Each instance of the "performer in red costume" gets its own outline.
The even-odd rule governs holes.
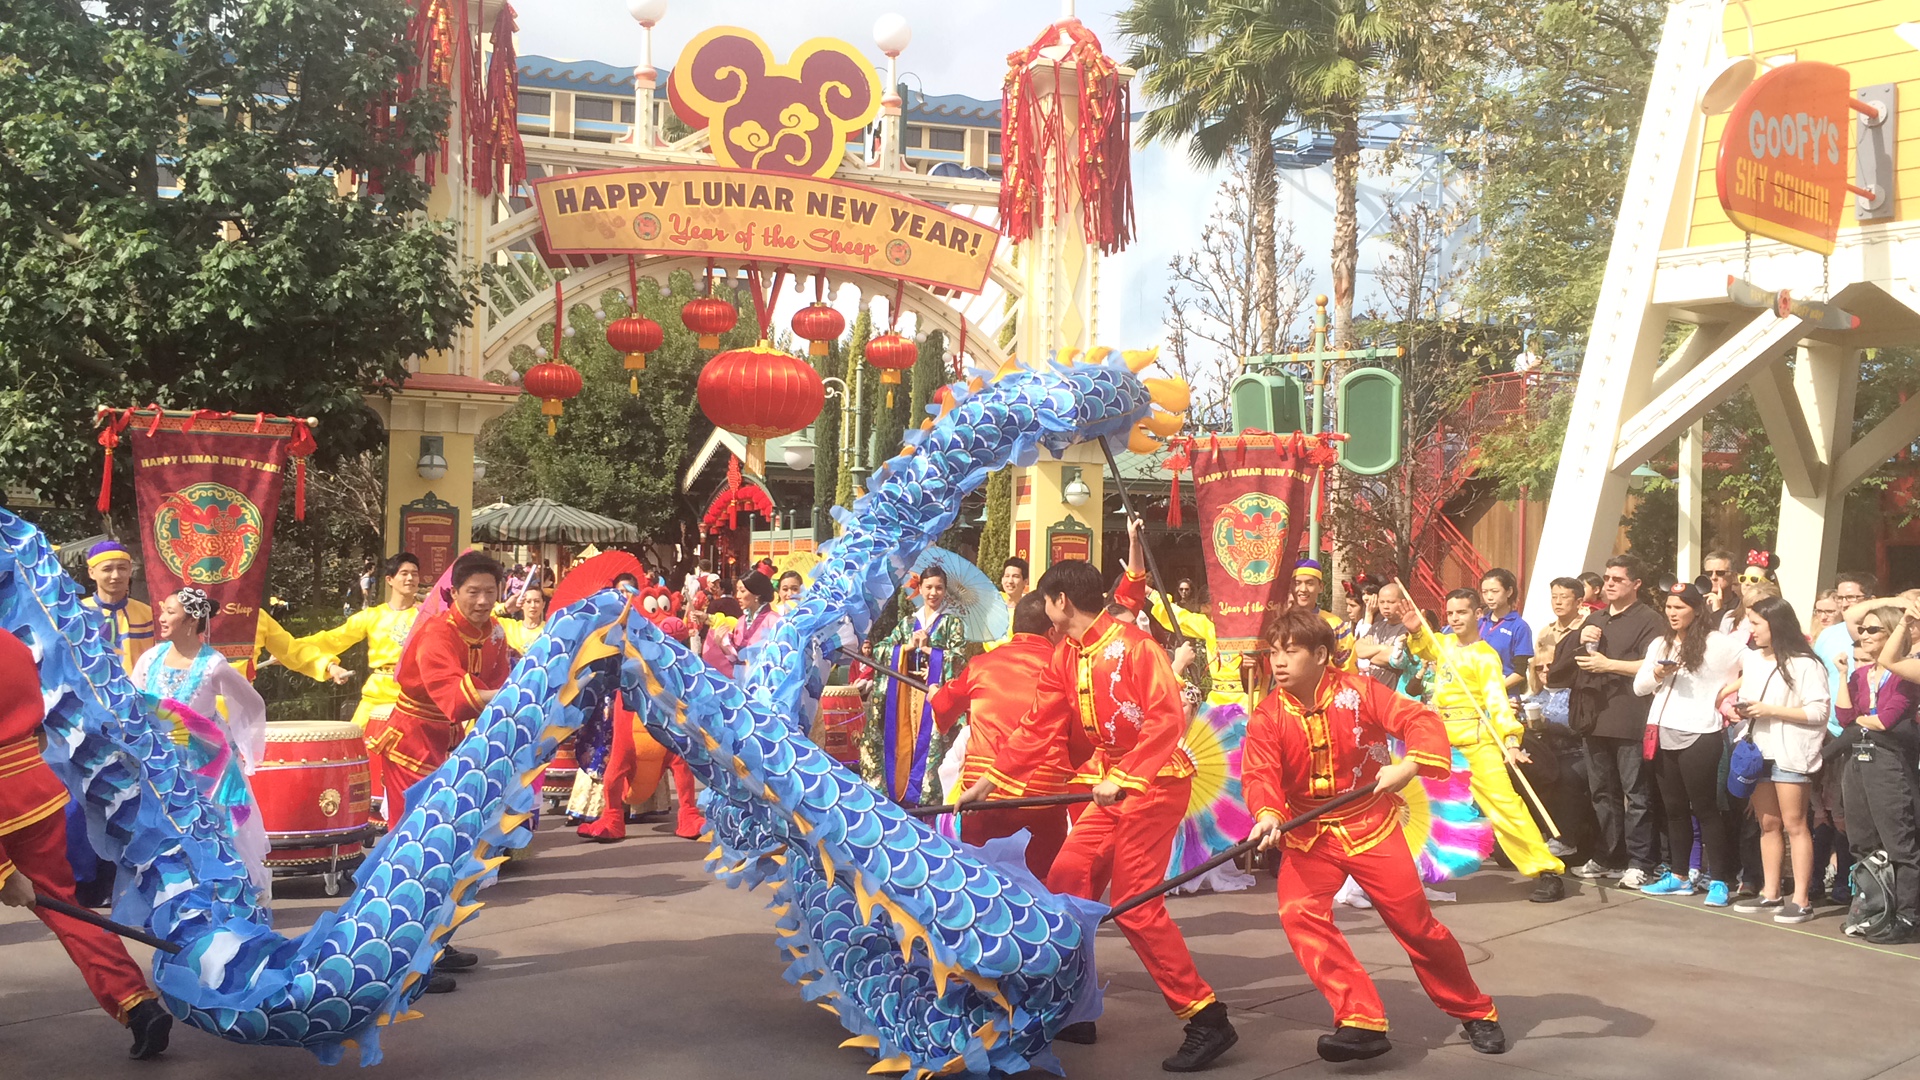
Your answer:
[[[368,752],[381,756],[388,820],[397,824],[405,817],[405,793],[446,761],[454,745],[506,681],[512,662],[504,632],[492,616],[505,573],[498,563],[480,551],[469,551],[455,560],[448,578],[453,591],[448,611],[418,619],[395,672],[400,697],[383,726],[377,716],[368,727]],[[444,949],[426,991],[433,994],[454,990],[453,980],[441,972],[463,970],[479,962],[477,956],[450,948]]]
[[[964,790],[982,779],[1034,703],[1034,691],[1054,655],[1053,624],[1041,596],[1029,593],[1014,605],[1011,638],[993,651],[975,658],[957,677],[937,686],[928,701],[941,734],[949,734],[963,712],[968,716],[968,741],[957,789]],[[1027,865],[1036,877],[1044,882],[1067,835],[1069,806],[1057,806],[1007,810],[981,810],[961,815],[961,839],[974,846],[1027,829],[1031,835],[1025,854]],[[1052,756],[1038,766],[1023,788],[1026,796],[1065,794],[1074,775],[1064,741],[1049,746]]]
[[[37,664],[29,647],[11,633],[0,630],[0,686],[32,689],[0,695],[0,904],[29,908],[56,934],[103,1010],[133,1030],[132,1058],[153,1058],[167,1049],[172,1021],[119,939],[107,931],[37,907],[35,893],[77,905],[74,881],[66,853],[67,829],[63,811],[69,801],[69,793],[40,755],[40,730],[44,715]]]
[[[1450,772],[1451,752],[1444,724],[1432,709],[1396,694],[1374,679],[1329,666],[1339,646],[1336,631],[1313,610],[1296,607],[1278,616],[1267,635],[1275,690],[1254,709],[1243,745],[1242,776],[1248,807],[1258,818],[1249,837],[1285,845],[1278,882],[1279,918],[1299,963],[1332,1006],[1337,1030],[1318,1039],[1319,1056],[1334,1062],[1374,1058],[1391,1050],[1383,1005],[1371,980],[1330,917],[1334,894],[1349,876],[1363,888],[1389,930],[1405,950],[1423,987],[1434,1004],[1461,1021],[1474,1051],[1501,1054],[1507,1046],[1493,1001],[1476,987],[1460,944],[1432,913],[1400,822],[1405,803],[1395,794],[1419,775],[1443,780]],[[1276,831],[1281,822],[1364,785],[1378,793],[1286,834]],[[1387,747],[1389,735],[1405,741],[1406,757],[1394,763]]]
[[[637,717],[625,708],[624,702],[615,701],[611,747],[604,770],[605,805],[600,817],[577,828],[579,837],[598,842],[618,842],[626,837],[626,814],[630,794],[641,804],[651,797],[665,768],[671,768],[678,805],[675,834],[684,839],[696,839],[706,831],[705,819],[698,807],[695,781],[685,761],[647,734]],[[690,629],[678,616],[680,595],[657,584],[640,588],[630,601],[667,636],[685,645],[690,637]]]
[[[1040,681],[1032,708],[982,779],[966,790],[958,802],[981,800],[996,790],[1019,797],[1062,749],[1082,769],[1076,781],[1090,783],[1095,802],[1077,821],[1046,879],[1049,889],[1095,900],[1111,887],[1116,898],[1130,896],[1160,884],[1169,861],[1172,841],[1188,807],[1194,765],[1180,742],[1188,721],[1178,682],[1165,653],[1122,607],[1107,608],[1100,573],[1086,561],[1063,561],[1050,568],[1034,587],[1062,639]],[[1162,1064],[1167,1071],[1184,1072],[1202,1069],[1238,1041],[1225,1008],[1197,972],[1183,937],[1158,897],[1116,920],[1175,1014],[1188,1021],[1182,1046]],[[1071,1025],[1058,1036],[1070,1042],[1093,1042],[1092,1023]]]

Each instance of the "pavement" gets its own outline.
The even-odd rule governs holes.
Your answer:
[[[1270,877],[1251,892],[1181,897],[1171,903],[1202,971],[1231,1008],[1242,1039],[1207,1075],[1223,1080],[1356,1075],[1501,1078],[1793,1077],[1797,1080],[1920,1080],[1920,1027],[1895,1020],[1920,994],[1920,947],[1881,949],[1843,937],[1837,908],[1799,927],[1569,880],[1570,897],[1554,905],[1527,903],[1527,885],[1512,873],[1482,872],[1456,884],[1459,900],[1435,908],[1464,944],[1476,978],[1496,999],[1513,1049],[1497,1059],[1472,1053],[1454,1022],[1427,1003],[1401,952],[1373,913],[1343,909],[1337,919],[1377,982],[1393,1022],[1394,1052],[1375,1061],[1332,1066],[1316,1058],[1314,1041],[1331,1023],[1326,1003],[1303,976],[1276,924]],[[837,1048],[845,1031],[783,980],[765,897],[724,888],[701,872],[702,845],[674,838],[666,825],[639,825],[621,845],[585,845],[551,819],[527,860],[509,864],[457,941],[484,961],[452,994],[421,999],[422,1018],[386,1030],[382,1073],[418,1080],[605,1080],[609,1078],[857,1080],[873,1061],[864,1051]],[[99,1012],[58,944],[29,914],[0,909],[0,1076],[49,1080],[125,1076],[148,1080],[295,1080],[337,1075],[300,1050],[233,1045],[176,1024],[171,1050],[156,1062],[128,1061],[125,1034]],[[1097,1045],[1057,1047],[1069,1077],[1107,1080],[1164,1076],[1158,1062],[1178,1045],[1182,1033],[1121,937],[1109,928],[1096,943],[1102,971],[1111,980]],[[275,908],[280,929],[295,934],[334,904],[311,879],[280,882]]]

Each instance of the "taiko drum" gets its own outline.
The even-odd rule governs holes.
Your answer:
[[[266,755],[250,779],[269,840],[275,845],[266,862],[271,867],[297,867],[329,862],[334,844],[368,826],[370,811],[370,774],[364,737],[355,724],[329,721],[288,721],[267,723]],[[343,859],[360,853],[356,842],[352,850],[339,853]],[[312,847],[297,846],[298,841],[315,841]]]

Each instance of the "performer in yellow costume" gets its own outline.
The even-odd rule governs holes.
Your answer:
[[[1531,761],[1520,746],[1523,729],[1514,714],[1506,691],[1504,665],[1498,653],[1477,635],[1482,599],[1473,590],[1457,589],[1446,598],[1447,635],[1434,635],[1409,605],[1408,648],[1418,658],[1436,664],[1434,706],[1444,720],[1450,742],[1469,763],[1473,801],[1490,820],[1501,848],[1519,872],[1539,879],[1530,900],[1550,903],[1564,898],[1563,863],[1547,849],[1544,838],[1507,774],[1507,765]]]
[[[140,656],[156,644],[152,607],[130,596],[133,571],[133,558],[130,550],[116,540],[104,540],[89,549],[87,557],[88,572],[95,585],[95,593],[81,600],[83,606],[102,613],[109,641],[120,651],[125,671],[130,673]]]
[[[389,558],[384,567],[388,599],[381,605],[360,610],[339,626],[297,639],[295,645],[316,650],[333,658],[363,640],[367,643],[369,672],[351,721],[365,733],[371,721],[390,715],[401,694],[395,673],[418,613],[419,559],[410,552],[401,552]],[[373,792],[382,792],[381,756],[371,755]]]
[[[531,584],[520,595],[520,618],[506,618],[496,615],[496,619],[504,630],[510,651],[517,657],[525,655],[531,645],[543,632],[551,593],[537,584]]]

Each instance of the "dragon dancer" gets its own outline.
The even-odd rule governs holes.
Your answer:
[[[1458,588],[1445,598],[1449,634],[1435,635],[1412,604],[1402,620],[1408,631],[1407,644],[1413,655],[1436,666],[1433,705],[1444,720],[1450,744],[1459,749],[1470,767],[1472,798],[1493,825],[1498,842],[1517,871],[1538,881],[1529,899],[1544,904],[1564,899],[1563,863],[1549,851],[1537,824],[1508,777],[1507,767],[1532,760],[1520,748],[1523,729],[1515,717],[1507,692],[1505,666],[1499,654],[1479,637],[1480,595],[1472,590]]]
[[[296,640],[296,646],[313,649],[334,658],[361,641],[366,642],[368,674],[351,721],[365,734],[377,718],[383,725],[401,696],[395,674],[419,610],[420,564],[417,555],[403,551],[388,558],[383,569],[387,594],[384,604],[360,610],[340,625]],[[371,788],[376,798],[384,800],[380,755],[370,754]]]
[[[963,712],[967,717],[968,740],[957,786],[963,791],[983,778],[1034,702],[1034,690],[1054,656],[1053,625],[1041,596],[1029,593],[1014,605],[1011,635],[1000,647],[973,660],[960,675],[936,687],[928,702],[942,735],[951,732]],[[975,846],[1028,829],[1030,837],[1025,854],[1027,866],[1044,882],[1068,833],[1069,807],[1063,805],[1006,810],[983,810],[961,815],[961,840]],[[1062,744],[1055,743],[1053,757],[1037,766],[1023,789],[1026,796],[1064,795],[1075,774]]]
[[[1374,1058],[1390,1051],[1387,1018],[1376,988],[1331,917],[1334,894],[1349,876],[1359,883],[1408,957],[1431,1001],[1461,1022],[1474,1051],[1503,1054],[1507,1045],[1493,1001],[1476,987],[1459,941],[1434,917],[1401,825],[1405,804],[1396,793],[1418,776],[1444,780],[1451,771],[1446,729],[1432,709],[1395,694],[1372,678],[1340,670],[1330,662],[1337,646],[1334,629],[1312,612],[1295,608],[1279,616],[1268,630],[1269,663],[1276,690],[1254,708],[1243,745],[1242,779],[1249,809],[1257,818],[1248,838],[1285,846],[1277,883],[1280,920],[1296,959],[1333,1008],[1336,1030],[1318,1039],[1319,1057],[1334,1062]],[[1364,786],[1376,793],[1284,834],[1277,830],[1282,822]],[[1388,737],[1399,738],[1407,745],[1404,760],[1392,762]]]
[[[417,625],[402,654],[396,673],[399,697],[384,724],[376,721],[368,732],[369,753],[383,756],[382,775],[390,822],[404,817],[406,791],[444,763],[466,728],[505,683],[511,666],[507,640],[491,615],[505,574],[497,562],[480,552],[466,552],[451,567],[452,599],[448,610]],[[473,967],[478,957],[449,948],[444,950],[426,990],[431,993],[454,990],[453,980],[443,972]]]
[[[1075,560],[1054,564],[1035,586],[1061,640],[1040,679],[1032,707],[1013,734],[996,752],[993,766],[956,801],[976,801],[997,791],[1018,797],[1062,751],[1082,769],[1075,782],[1091,785],[1094,803],[1077,819],[1046,880],[1050,890],[1096,900],[1111,888],[1115,897],[1135,896],[1160,884],[1170,859],[1172,842],[1187,811],[1195,766],[1181,743],[1188,721],[1181,688],[1165,653],[1124,607],[1108,608],[1100,574],[1090,563]],[[1167,1072],[1202,1070],[1237,1042],[1224,1006],[1198,972],[1179,929],[1159,896],[1119,916],[1116,921],[1176,1015],[1188,1021],[1182,1046],[1162,1063]],[[1087,1044],[1097,1037],[1090,1021],[1063,1028],[1058,1038]]]
[[[66,789],[41,756],[40,743],[44,710],[36,661],[30,648],[10,632],[0,631],[0,682],[12,687],[32,687],[33,691],[0,695],[0,903],[28,907],[56,934],[103,1010],[133,1030],[132,1058],[154,1058],[167,1048],[172,1020],[119,939],[110,932],[38,907],[35,892],[71,904],[79,904],[67,857],[68,837],[64,811],[70,800]]]

